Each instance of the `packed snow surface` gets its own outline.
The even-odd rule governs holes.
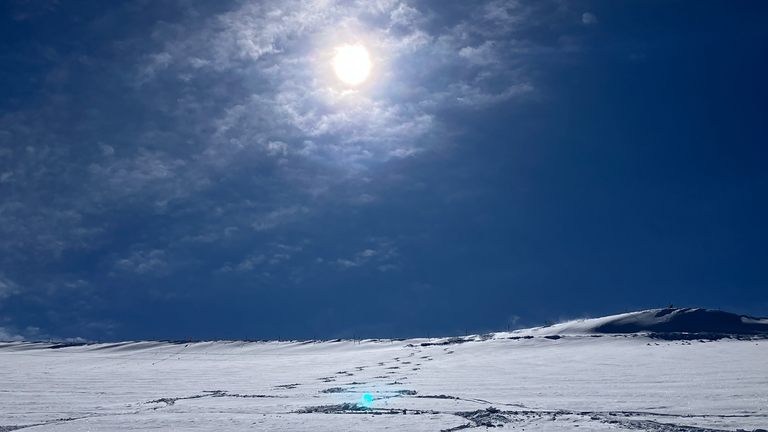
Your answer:
[[[697,309],[680,310],[664,309],[579,321],[526,330],[452,338],[431,339],[300,342],[257,342],[229,341],[189,343],[135,342],[74,345],[44,343],[0,343],[0,432],[29,428],[35,431],[121,431],[126,430],[253,431],[456,431],[461,430],[602,431],[636,430],[694,432],[768,429],[768,340],[763,333],[766,320]],[[718,328],[706,316],[725,319]],[[746,327],[732,328],[734,315]],[[363,403],[363,395],[371,395],[370,408]]]

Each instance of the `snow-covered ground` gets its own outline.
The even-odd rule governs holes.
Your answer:
[[[484,430],[491,425],[509,430],[548,431],[597,430],[703,431],[768,429],[768,342],[760,327],[752,327],[751,335],[702,334],[600,333],[604,326],[643,321],[644,328],[693,316],[695,310],[670,311],[659,310],[560,324],[550,327],[459,338],[306,342],[209,342],[187,343],[139,342],[69,346],[45,343],[0,343],[0,432],[30,427],[29,431],[218,430],[407,431]],[[359,409],[358,404],[367,392],[375,398],[370,409]],[[718,317],[699,314],[697,319],[707,321]]]

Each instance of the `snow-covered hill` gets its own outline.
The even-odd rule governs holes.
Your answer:
[[[548,327],[458,338],[305,342],[206,342],[192,343],[136,342],[68,346],[44,343],[0,343],[0,432],[27,428],[31,431],[118,431],[128,430],[271,431],[443,431],[499,429],[537,431],[610,431],[633,430],[694,432],[768,429],[768,339],[763,333],[766,320],[743,317],[714,311],[669,308],[559,324]],[[374,398],[370,408],[359,407],[365,393]],[[688,337],[659,338],[668,333],[686,332]]]
[[[722,311],[693,308],[684,308],[678,309],[667,308],[634,312],[592,319],[576,320],[550,326],[539,330],[540,333],[565,335],[572,334],[622,334],[647,332],[660,333],[680,333],[711,334],[700,336],[707,337],[722,335],[755,335],[768,334],[768,319],[745,316]]]

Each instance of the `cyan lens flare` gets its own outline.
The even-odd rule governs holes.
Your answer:
[[[373,399],[371,395],[367,393],[362,396],[362,397],[360,405],[364,408],[368,408],[371,406]]]

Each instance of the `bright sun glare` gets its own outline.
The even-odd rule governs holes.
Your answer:
[[[354,85],[358,84],[364,81],[369,74],[371,65],[367,51],[361,46],[344,46],[337,49],[337,54],[333,63],[337,74],[340,79],[347,83]]]

